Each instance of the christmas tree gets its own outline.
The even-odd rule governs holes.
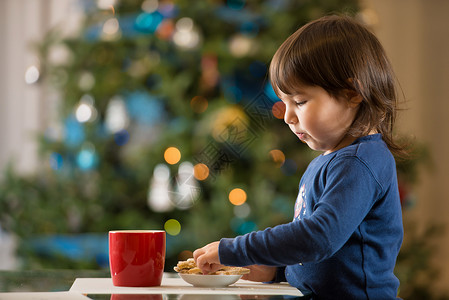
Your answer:
[[[284,39],[306,22],[326,14],[340,12],[356,15],[358,8],[356,0],[296,1],[290,0],[166,1],[160,0],[90,1],[80,1],[86,14],[77,37],[61,37],[57,29],[51,31],[36,48],[41,60],[41,78],[37,82],[58,98],[58,119],[39,137],[42,165],[35,176],[27,177],[18,176],[12,167],[5,176],[0,197],[2,226],[20,236],[25,248],[27,239],[36,235],[53,234],[103,233],[115,229],[165,229],[167,233],[167,270],[198,247],[222,237],[228,237],[290,221],[299,179],[307,164],[316,154],[303,145],[284,127],[282,106],[265,78],[271,57]],[[28,252],[23,257],[34,258],[31,263],[46,266],[45,257]],[[61,258],[60,267],[89,266],[89,262],[72,264]],[[55,267],[55,258],[51,256],[51,265]]]

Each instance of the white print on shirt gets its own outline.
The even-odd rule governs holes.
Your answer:
[[[296,219],[300,220],[301,218],[301,211],[304,209],[303,215],[305,215],[306,199],[306,195],[305,184],[303,184],[299,191],[298,196],[296,200],[295,206],[295,210],[294,219]]]

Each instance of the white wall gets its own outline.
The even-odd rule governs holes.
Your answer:
[[[0,170],[4,169],[12,159],[18,171],[25,173],[32,172],[38,166],[37,153],[37,145],[35,137],[38,131],[42,132],[47,126],[51,113],[49,109],[52,100],[49,93],[41,88],[39,84],[29,85],[25,83],[24,77],[26,69],[32,65],[40,65],[33,49],[33,44],[40,41],[49,28],[60,25],[64,26],[66,34],[76,30],[77,22],[80,17],[80,10],[75,0],[0,0],[0,139],[1,143],[0,150]]]
[[[24,73],[27,66],[32,63],[33,58],[26,49],[31,37],[38,38],[40,34],[41,23],[39,2],[35,1],[0,1],[0,17],[1,39],[0,57],[1,61],[0,78],[0,139],[2,145],[0,149],[0,163],[2,168],[13,155],[17,161],[17,167],[23,171],[28,171],[34,168],[36,161],[36,143],[27,135],[39,128],[39,121],[38,117],[40,94],[39,90],[33,87],[26,87],[24,79]]]

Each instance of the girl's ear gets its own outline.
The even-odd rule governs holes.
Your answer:
[[[360,85],[360,81],[356,79],[350,78],[349,77],[348,81],[353,87],[354,85],[354,89],[345,89],[344,92],[348,100],[348,105],[349,103],[350,107],[356,107],[363,101],[363,97],[357,92],[357,87],[361,88]]]
[[[363,97],[357,92],[356,91],[347,89],[348,90],[344,90],[344,93],[348,101],[348,105],[353,108],[357,107],[363,100]]]

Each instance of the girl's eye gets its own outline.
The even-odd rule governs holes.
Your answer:
[[[300,101],[296,102],[295,101],[296,105],[300,106],[304,106],[302,105],[306,104],[307,100],[303,100],[305,101]]]

